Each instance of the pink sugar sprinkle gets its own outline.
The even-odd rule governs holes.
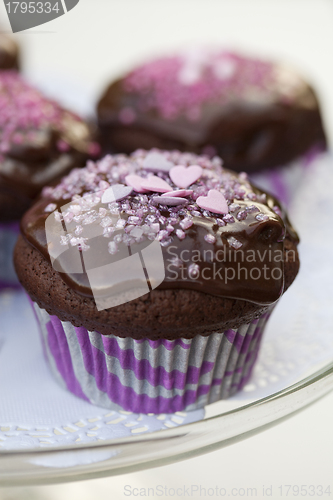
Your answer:
[[[43,129],[64,132],[68,127],[68,122],[70,119],[73,125],[78,124],[82,125],[82,120],[73,113],[65,110],[54,101],[45,97],[37,90],[24,81],[20,75],[14,71],[4,71],[0,73],[0,128],[1,132],[0,145],[0,151],[5,152],[9,151],[11,143],[21,143],[24,141],[34,142],[34,131]],[[70,145],[61,138],[57,143],[58,151],[65,152],[70,149]],[[96,144],[91,142],[90,147],[96,148]]]
[[[265,214],[259,213],[255,218],[259,221],[265,221],[269,220],[269,216]]]
[[[177,237],[181,240],[183,240],[184,239],[186,235],[184,231],[180,229],[177,229],[176,232]]]
[[[236,249],[238,249],[242,247],[242,243],[240,241],[233,237],[229,237],[228,240],[229,245],[233,248]]]
[[[204,237],[205,241],[210,244],[214,244],[216,241],[216,237],[214,235],[210,234],[206,234]]]
[[[268,92],[269,82],[273,80],[274,74],[272,64],[259,60],[243,57],[237,54],[225,52],[201,51],[195,52],[194,51],[177,56],[167,57],[153,60],[133,70],[124,80],[123,84],[126,92],[140,94],[140,107],[143,111],[153,109],[157,109],[161,116],[167,119],[173,119],[183,112],[192,121],[197,121],[201,115],[201,106],[208,102],[231,102],[235,95],[240,97],[255,92]]]
[[[184,230],[185,230],[189,228],[193,225],[193,220],[192,220],[188,218],[184,218],[180,223],[181,228]]]
[[[257,205],[248,201],[236,203],[234,194],[243,192],[248,200],[253,190],[248,181],[241,181],[238,176],[222,169],[220,160],[177,151],[163,152],[166,161],[174,165],[187,168],[193,165],[200,165],[202,172],[199,183],[193,187],[193,194],[189,203],[181,206],[153,205],[157,192],[143,194],[131,191],[119,201],[108,202],[101,207],[102,198],[106,191],[116,185],[126,187],[124,184],[126,176],[139,174],[143,176],[148,175],[142,166],[149,152],[139,150],[128,157],[121,154],[106,157],[97,162],[88,161],[86,168],[74,170],[55,187],[44,189],[43,195],[49,199],[45,204],[48,211],[56,210],[53,216],[58,221],[73,222],[77,224],[71,235],[72,241],[65,238],[61,239],[61,244],[67,245],[69,241],[85,251],[90,247],[85,240],[78,238],[90,224],[99,225],[104,237],[110,240],[104,241],[106,246],[112,240],[117,245],[110,245],[111,253],[122,242],[128,245],[140,241],[148,240],[153,241],[157,239],[162,246],[167,246],[173,241],[177,242],[191,236],[190,228],[195,224],[201,224],[205,219],[209,219],[208,224],[223,227],[229,224],[238,224],[235,229],[240,228],[240,221],[250,214],[255,213],[266,220],[266,214],[262,214]],[[201,207],[194,199],[206,195],[212,188],[228,198],[229,210],[234,210],[235,217],[230,213],[219,216]],[[168,184],[174,193],[175,187],[167,171],[159,171],[157,179]],[[66,200],[67,206],[62,215],[56,208],[60,200]],[[214,244],[216,240],[216,234],[206,234],[204,238],[207,243]],[[230,245],[238,245],[237,241],[229,240]],[[49,203],[55,199],[58,203]]]

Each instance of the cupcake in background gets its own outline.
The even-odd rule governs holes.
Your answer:
[[[98,150],[98,145],[94,142],[88,125],[76,115],[62,108],[55,102],[47,98],[29,84],[15,71],[1,71],[0,76],[0,203],[0,286],[5,287],[17,283],[12,261],[12,252],[17,238],[20,218],[39,194],[44,186],[57,181],[74,167],[83,167],[89,155],[94,155]]]
[[[326,139],[317,97],[311,86],[293,69],[282,64],[249,57],[233,52],[200,49],[155,59],[140,65],[118,80],[111,83],[98,102],[97,110],[102,152],[121,152],[130,153],[140,147],[148,149],[154,147],[171,150],[175,149],[222,157],[225,167],[239,172],[244,171],[250,174],[255,182],[287,203],[303,172],[316,152],[326,149]]]
[[[20,66],[20,59],[19,48],[17,44],[13,39],[13,38],[1,33],[0,34],[0,70],[7,70],[11,69],[18,70]]]
[[[44,188],[42,198],[23,216],[20,236],[15,249],[15,264],[19,279],[32,301],[40,327],[45,354],[51,370],[58,381],[73,394],[99,406],[141,413],[167,413],[198,408],[231,395],[240,390],[250,377],[266,324],[274,306],[296,277],[299,265],[297,249],[298,238],[278,200],[250,184],[246,174],[237,174],[223,168],[221,159],[174,151],[138,150],[129,157],[122,154],[106,157],[96,163],[90,161],[84,169],[75,169],[54,188]]]

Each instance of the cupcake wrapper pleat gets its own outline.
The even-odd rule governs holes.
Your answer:
[[[185,410],[192,410],[230,396],[242,388],[250,376],[252,368],[256,359],[262,334],[271,310],[256,320],[235,330],[231,329],[221,332],[213,333],[206,337],[198,335],[192,339],[162,340],[137,340],[104,335],[89,331],[82,327],[74,327],[71,323],[60,321],[58,317],[52,316],[34,304],[41,331],[45,355],[52,372],[61,385],[77,396],[96,405],[112,409],[121,409],[138,413],[168,413]]]
[[[19,232],[19,223],[4,223],[0,224],[0,288],[11,287],[20,285],[14,268],[13,261],[13,253]]]

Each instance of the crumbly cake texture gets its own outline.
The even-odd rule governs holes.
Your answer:
[[[76,169],[54,188],[44,188],[42,198],[25,216],[22,222],[23,237],[19,239],[15,252],[15,264],[20,281],[32,299],[42,308],[64,321],[107,335],[113,334],[122,337],[159,339],[192,338],[196,335],[208,335],[213,332],[237,327],[259,317],[272,305],[227,297],[224,292],[213,294],[205,291],[184,288],[184,283],[179,281],[176,288],[168,289],[168,283],[131,302],[102,311],[97,311],[94,299],[73,289],[67,276],[61,275],[53,269],[49,261],[46,244],[40,235],[45,229],[45,218],[53,217],[63,223],[71,223],[73,231],[65,236],[59,236],[63,244],[78,247],[83,254],[90,251],[89,241],[84,236],[85,227],[93,225],[99,226],[103,235],[100,243],[113,256],[120,244],[131,245],[138,242],[158,240],[165,252],[171,244],[180,245],[192,240],[194,229],[203,223],[208,229],[197,243],[205,248],[215,248],[223,237],[231,251],[246,247],[246,228],[255,229],[278,240],[283,239],[284,281],[283,292],[289,287],[298,272],[297,237],[290,226],[282,220],[281,208],[275,200],[255,188],[248,182],[246,174],[238,175],[223,169],[220,158],[213,159],[188,153],[139,150],[129,157],[122,155],[108,156],[96,163],[90,161],[85,169]],[[295,259],[289,259],[287,250],[294,250]],[[113,214],[122,214],[114,225]],[[58,209],[65,204],[69,204],[63,212]],[[175,268],[182,266],[182,262],[174,262]],[[111,192],[117,198],[110,201]],[[181,201],[176,206],[174,200]],[[192,262],[189,267],[198,265]]]
[[[0,218],[2,222],[17,220],[24,212],[32,201],[39,193],[43,186],[59,179],[76,166],[83,166],[89,155],[95,156],[99,152],[99,147],[93,140],[87,124],[80,118],[73,113],[64,109],[54,101],[46,97],[36,89],[24,81],[22,77],[15,71],[2,71],[0,75],[0,128],[1,132],[0,145]]]
[[[103,152],[131,152],[138,147],[168,149],[179,149],[198,153],[217,154],[224,159],[226,167],[238,171],[244,170],[248,172],[282,165],[301,155],[318,143],[325,148],[326,142],[317,97],[308,83],[292,68],[286,65],[271,62],[226,51],[198,49],[183,52],[175,56],[166,56],[149,61],[135,68],[122,78],[110,84],[98,103],[98,114]]]

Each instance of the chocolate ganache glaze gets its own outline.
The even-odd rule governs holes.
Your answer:
[[[238,175],[223,168],[221,159],[176,151],[138,150],[130,156],[120,155],[108,156],[97,162],[89,161],[85,168],[74,170],[55,187],[44,188],[41,198],[23,217],[21,227],[24,238],[50,262],[56,256],[53,266],[60,274],[64,282],[81,296],[92,297],[93,293],[88,278],[89,270],[113,262],[121,261],[125,256],[132,255],[146,248],[155,240],[160,242],[164,261],[165,277],[157,289],[191,289],[217,296],[239,299],[262,305],[274,304],[284,291],[284,244],[286,237],[297,246],[298,238],[284,211],[276,199],[251,185],[244,173]],[[82,267],[73,264],[78,253],[81,257]],[[110,275],[99,285],[107,290]],[[152,279],[149,287],[155,288]],[[46,226],[52,235],[46,234]]]
[[[44,186],[54,182],[59,182],[62,176],[75,167],[83,166],[89,155],[95,155],[98,151],[98,145],[94,143],[88,125],[76,115],[64,109],[55,102],[45,97],[37,90],[25,82],[16,71],[2,71],[0,75],[0,128],[1,132],[0,145],[0,222],[8,222],[17,220],[28,208]]]
[[[121,152],[130,153],[140,147],[147,149],[156,147],[161,149],[191,151],[199,154],[218,155],[223,158],[225,167],[233,170],[250,172],[283,165],[308,151],[312,146],[327,147],[317,98],[313,90],[293,69],[281,64],[268,62],[224,51],[194,50],[150,61],[136,68],[120,79],[111,83],[100,99],[97,109],[101,143],[103,153]]]

